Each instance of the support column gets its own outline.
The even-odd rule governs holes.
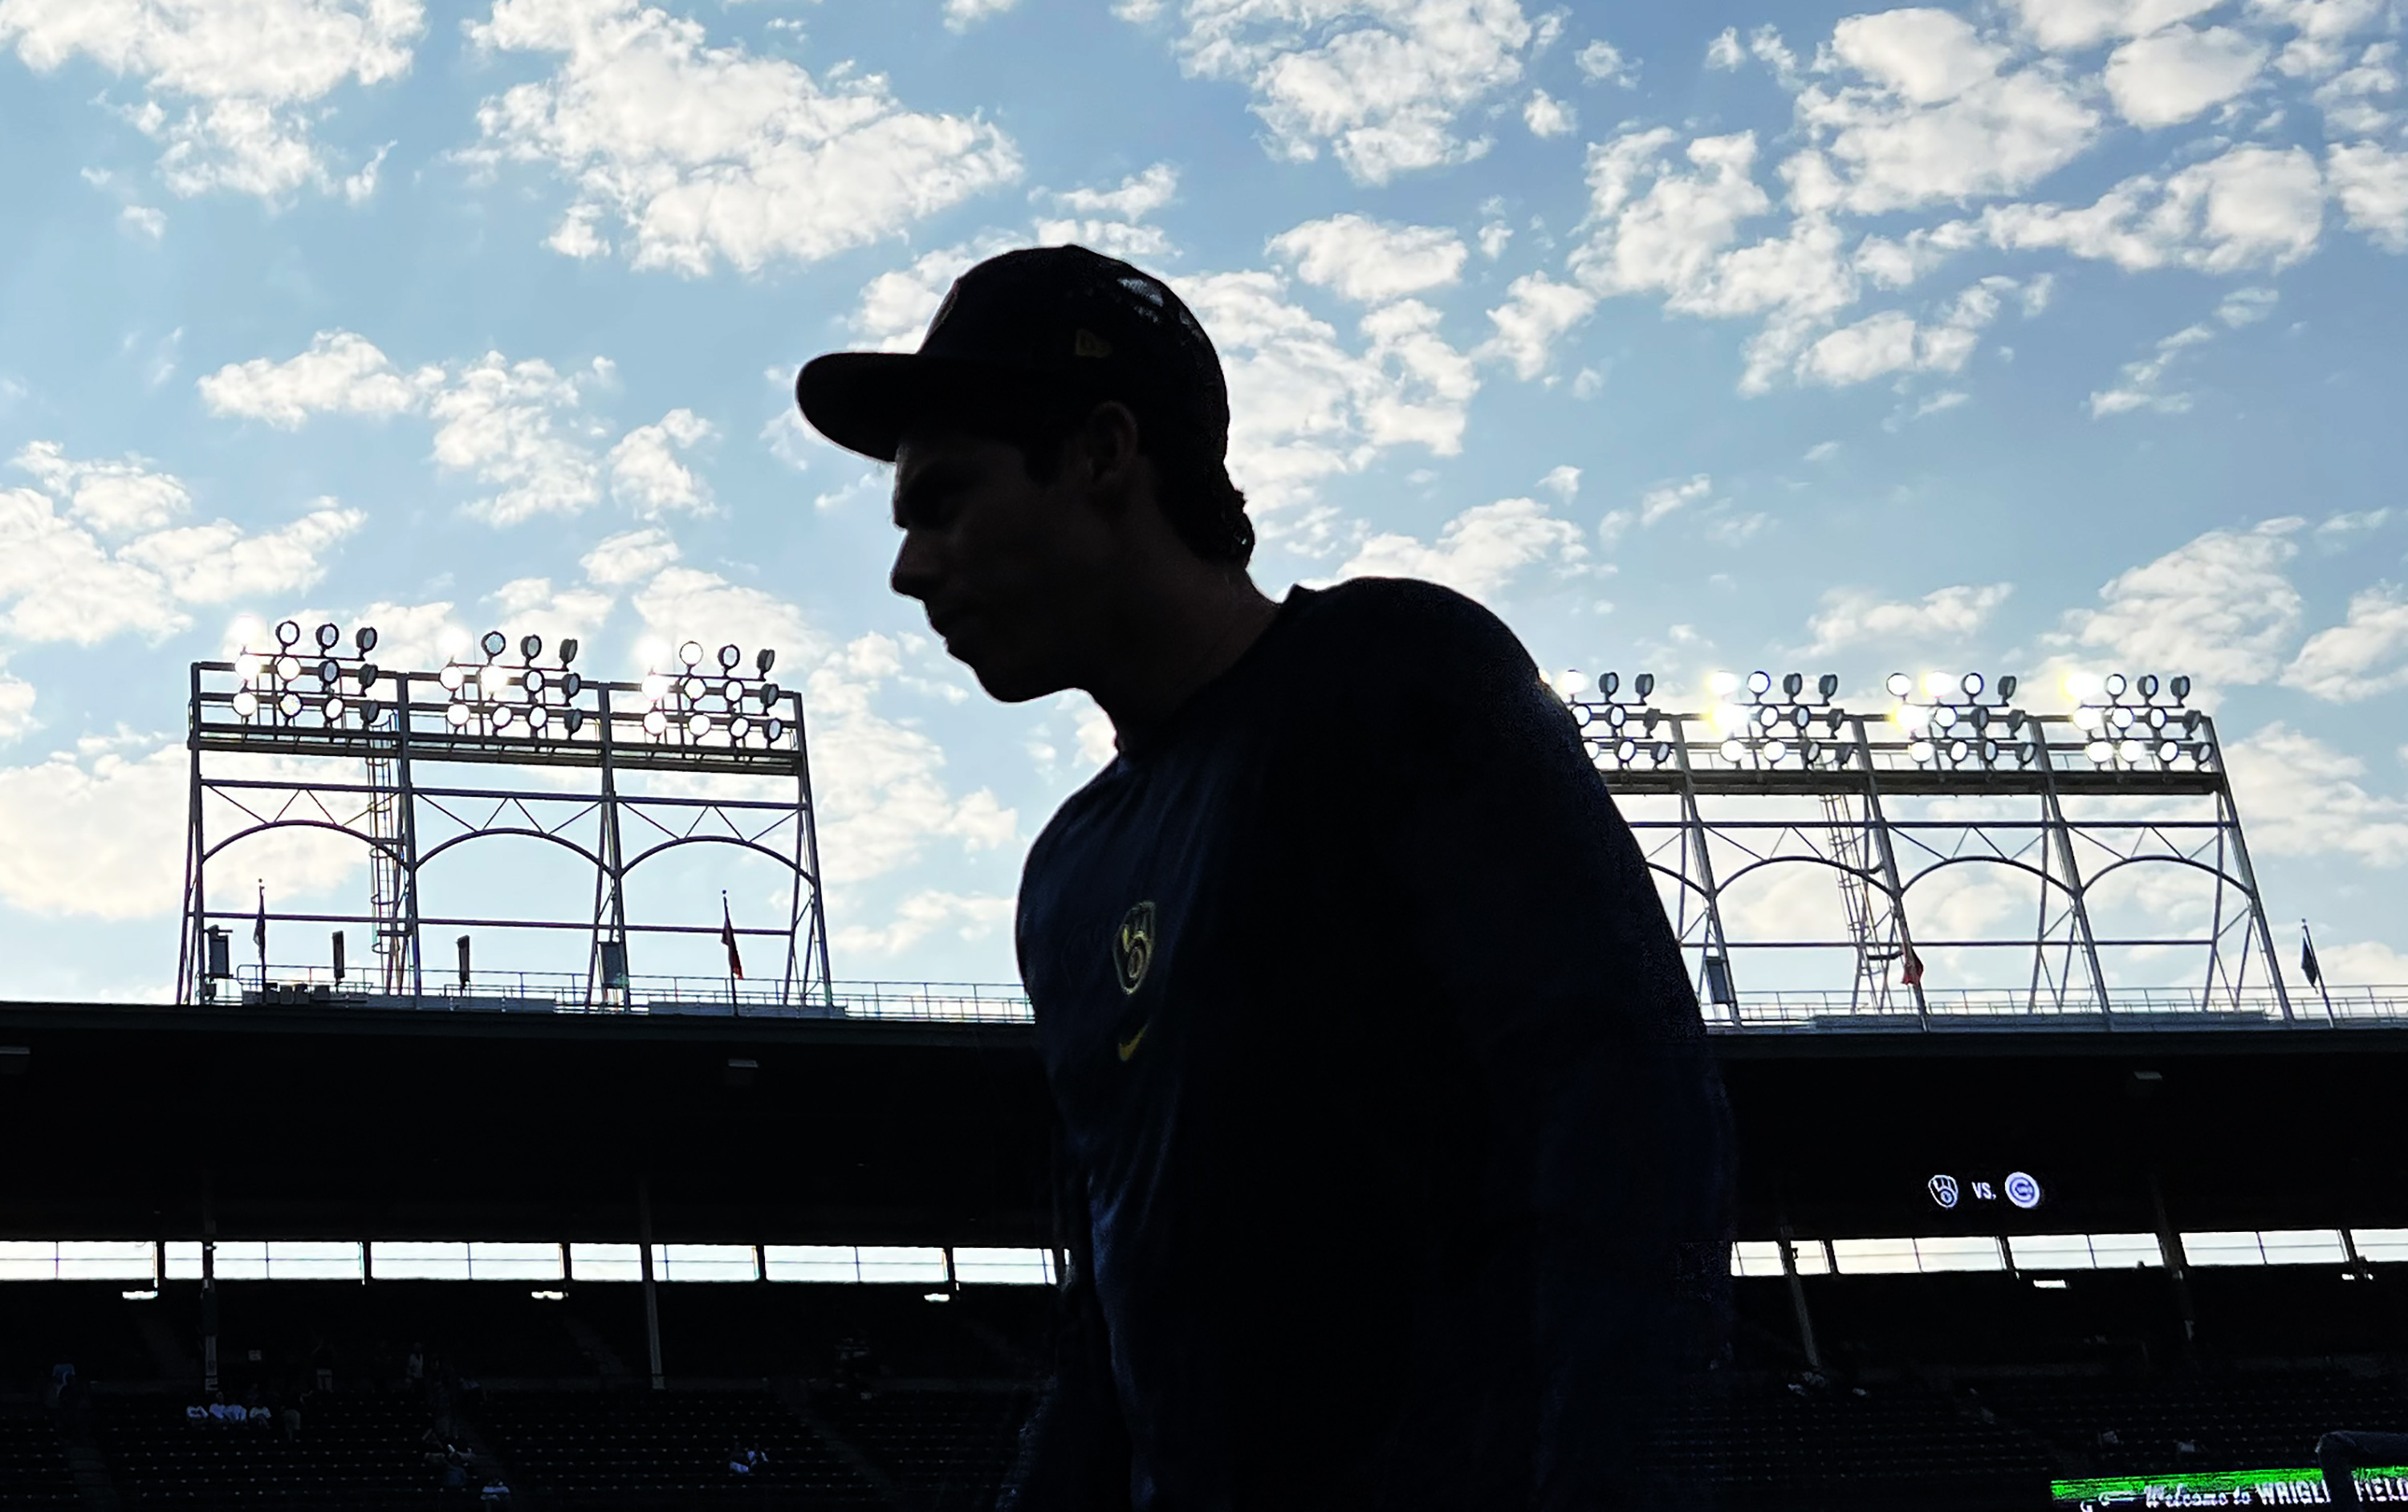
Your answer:
[[[2183,1330],[2185,1364],[2195,1368],[2198,1362],[2195,1311],[2187,1282],[2187,1260],[2179,1234],[2171,1221],[2165,1201],[2158,1169],[2153,1162],[2148,1174],[2151,1199],[2163,1262],[2169,1275]]]
[[[1791,1298],[1800,1343],[1809,1366],[1819,1372],[1823,1365],[1795,1256],[1793,1231],[1784,1223],[1780,1226],[1778,1242],[1784,1276]]]
[[[202,1215],[201,1268],[203,1351],[203,1392],[214,1393],[220,1387],[218,1339],[219,1318],[214,1262],[215,1222],[211,1177],[206,1170],[202,1175]]]
[[[639,1173],[637,1181],[640,1271],[647,1335],[652,1390],[665,1391],[656,1296],[652,1228],[648,1177]]]

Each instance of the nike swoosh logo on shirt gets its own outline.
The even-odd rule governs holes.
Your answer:
[[[1150,1026],[1150,1020],[1146,1024],[1142,1024],[1136,1033],[1127,1038],[1117,1042],[1118,1058],[1124,1063],[1128,1062],[1138,1050]]]

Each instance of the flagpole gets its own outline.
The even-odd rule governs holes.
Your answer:
[[[2302,939],[2302,969],[2319,991],[2329,1021],[2334,1016],[2329,991],[2321,966],[2314,948],[2308,922],[2303,917],[2301,920]]]
[[[266,916],[265,901],[264,877],[258,880],[258,902],[255,919],[254,938],[258,959],[262,1001],[265,1000],[267,988],[266,940]]]

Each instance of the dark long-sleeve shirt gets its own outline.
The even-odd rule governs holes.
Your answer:
[[[1034,1512],[1247,1507],[1566,1508],[1641,1504],[1630,1452],[1653,1403],[1712,1346],[1727,1296],[1727,1120],[1685,971],[1643,860],[1560,704],[1506,626],[1463,596],[1422,582],[1361,579],[1319,592],[1297,589],[1247,655],[1065,804],[1030,852],[1019,901],[1018,946],[1058,1118],[1068,1267],[1056,1377],[1026,1436],[1008,1505]]]

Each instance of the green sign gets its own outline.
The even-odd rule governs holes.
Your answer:
[[[2090,1512],[2125,1508],[2282,1507],[2329,1505],[2329,1500],[2319,1470],[2308,1468],[2223,1472],[2172,1473],[2052,1482],[2057,1505]],[[2359,1470],[2356,1477],[2358,1499],[2366,1505],[2408,1504],[2408,1466]]]

